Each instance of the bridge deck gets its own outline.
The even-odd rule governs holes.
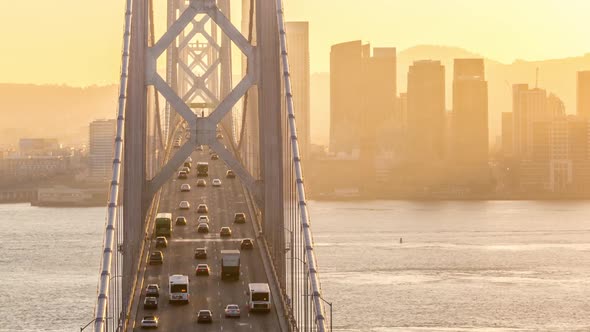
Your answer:
[[[277,294],[272,294],[275,299],[271,313],[249,313],[247,307],[247,284],[251,282],[268,282],[252,224],[252,220],[239,178],[225,179],[226,166],[222,160],[211,160],[207,147],[202,151],[196,151],[192,154],[193,168],[187,180],[172,179],[164,186],[158,212],[173,212],[173,225],[176,216],[184,215],[188,222],[186,226],[173,226],[173,234],[168,243],[168,248],[161,249],[164,254],[164,265],[147,265],[143,286],[156,282],[160,287],[160,298],[158,310],[143,310],[143,304],[145,289],[141,290],[140,301],[135,304],[137,309],[135,331],[140,331],[141,319],[144,315],[155,314],[160,318],[160,331],[192,331],[196,329],[204,331],[281,331],[280,322],[275,310]],[[240,241],[244,238],[255,238],[255,250],[242,250],[241,257],[240,279],[236,281],[221,281],[220,249],[240,249]],[[190,280],[190,304],[168,304],[168,276],[172,274],[181,274],[188,275]],[[196,232],[198,215],[196,209],[199,203],[206,203],[209,209],[210,227],[210,234],[200,234]],[[209,174],[206,187],[196,187],[196,163],[200,161],[209,161]],[[224,318],[224,309],[227,304],[240,304],[242,318]],[[202,309],[210,309],[213,314],[213,324],[197,324],[196,313]],[[208,263],[211,270],[211,276],[195,276],[195,269],[198,263]],[[247,216],[247,224],[233,224],[233,217],[235,212],[245,212]],[[206,247],[208,251],[207,259],[194,259],[194,249],[198,247]],[[233,234],[231,238],[220,238],[219,231],[222,226],[230,226]],[[188,200],[191,205],[190,210],[179,210],[178,205],[181,200]],[[191,192],[179,192],[182,183],[190,183]],[[222,187],[212,187],[211,180],[218,177],[222,182]],[[151,250],[155,250],[155,242],[153,241]]]

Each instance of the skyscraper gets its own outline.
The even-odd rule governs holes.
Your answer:
[[[289,53],[289,61],[296,119],[297,123],[298,137],[301,155],[305,158],[308,157],[310,142],[310,81],[309,48],[309,33],[308,22],[286,22],[286,28],[289,34],[287,49]]]
[[[409,157],[413,162],[426,163],[439,161],[444,158],[445,140],[445,73],[444,68],[439,61],[424,60],[415,62],[410,67],[408,73],[407,109],[407,125],[409,144]]]
[[[453,97],[453,142],[451,146],[454,163],[463,166],[482,168],[487,168],[489,143],[488,134],[488,94],[487,83],[485,79],[483,59],[455,59],[454,64]]]
[[[352,41],[331,46],[330,61],[330,152],[351,154],[359,149],[359,123],[361,119],[363,104],[363,100],[361,95],[362,87],[362,59],[369,54],[370,48],[368,44],[364,45],[359,41]]]
[[[590,120],[590,71],[581,71],[577,73],[577,115]]]
[[[362,81],[361,88],[362,108],[358,111],[361,113],[360,120],[357,124],[360,128],[360,153],[363,163],[365,174],[368,178],[365,182],[373,184],[377,182],[377,178],[373,178],[377,173],[377,167],[381,170],[378,172],[384,176],[379,177],[384,180],[388,178],[388,165],[383,156],[391,151],[394,131],[394,120],[396,104],[396,48],[374,48],[372,57],[366,53],[362,60]]]
[[[513,91],[514,143],[514,151],[516,158],[523,159],[531,158],[533,139],[533,123],[539,121],[548,119],[547,106],[547,94],[545,90],[536,88],[532,89],[528,89],[528,85],[524,84],[513,85]]]
[[[112,170],[112,162],[114,154],[114,140],[116,128],[116,121],[112,119],[110,120],[96,120],[90,123],[89,132],[89,144],[90,148],[89,153],[89,176],[96,180],[105,180],[110,178]]]

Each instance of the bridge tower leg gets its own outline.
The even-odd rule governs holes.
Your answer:
[[[143,238],[142,233],[144,226],[144,222],[148,207],[148,203],[144,194],[146,190],[146,168],[147,160],[146,147],[148,108],[147,88],[145,74],[145,56],[147,47],[149,22],[147,1],[142,0],[133,0],[133,11],[130,51],[133,55],[130,59],[126,109],[125,113],[124,160],[123,184],[125,189],[123,194],[124,222],[124,238],[123,275],[126,276],[122,279],[123,299],[123,309],[129,303],[129,299],[135,274],[135,269],[139,261],[139,249]]]
[[[282,98],[278,26],[277,17],[277,8],[275,0],[256,0],[256,29],[259,60],[258,104],[259,110],[259,134],[261,177],[263,181],[263,230],[271,251],[279,281],[282,289],[286,289],[285,278],[285,249],[284,228],[283,151],[282,147],[283,137]]]

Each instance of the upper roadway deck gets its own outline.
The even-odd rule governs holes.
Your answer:
[[[135,304],[135,331],[141,330],[141,320],[144,315],[156,314],[159,318],[159,331],[281,331],[279,319],[276,310],[278,294],[272,294],[273,308],[270,313],[249,313],[247,306],[247,284],[253,282],[269,282],[265,270],[252,223],[252,217],[239,178],[227,179],[225,175],[227,168],[222,160],[211,160],[209,150],[206,146],[203,151],[196,151],[191,154],[193,167],[188,179],[182,180],[175,177],[169,180],[162,189],[158,212],[171,212],[173,216],[173,224],[177,216],[185,216],[188,222],[186,226],[173,226],[173,233],[166,248],[155,250],[155,241],[152,239],[149,251],[162,250],[164,257],[163,265],[145,265],[144,280],[140,282],[141,294]],[[220,251],[224,249],[240,249],[240,241],[244,238],[253,238],[255,246],[254,250],[241,250],[241,260],[240,277],[238,281],[221,280]],[[190,280],[190,301],[188,305],[168,303],[168,275],[181,274],[188,275]],[[154,282],[160,286],[160,302],[157,310],[144,310],[145,286]],[[200,214],[196,213],[197,206],[202,203],[207,204],[209,210],[210,234],[197,233],[197,219]],[[197,187],[196,163],[200,161],[209,161],[209,174],[206,187]],[[213,324],[196,324],[197,312],[202,309],[210,309],[213,314]],[[224,309],[227,304],[240,304],[242,318],[224,318]],[[195,269],[198,263],[207,263],[212,271],[210,276],[195,276]],[[208,259],[194,259],[194,249],[198,247],[206,247],[208,251]],[[247,216],[247,224],[233,224],[233,217],[235,212],[244,212]],[[230,226],[232,231],[232,238],[220,238],[219,231],[222,226]],[[189,201],[191,206],[189,210],[178,209],[179,202],[184,200]],[[191,192],[180,192],[180,185],[186,183],[191,185]],[[214,187],[210,184],[215,177],[221,179],[222,183],[221,187]]]

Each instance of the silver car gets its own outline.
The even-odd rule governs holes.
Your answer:
[[[144,328],[158,328],[159,320],[157,316],[152,316],[144,316],[142,320],[141,321],[141,327]]]
[[[238,305],[236,304],[228,304],[225,309],[225,317],[240,317],[240,309]]]

